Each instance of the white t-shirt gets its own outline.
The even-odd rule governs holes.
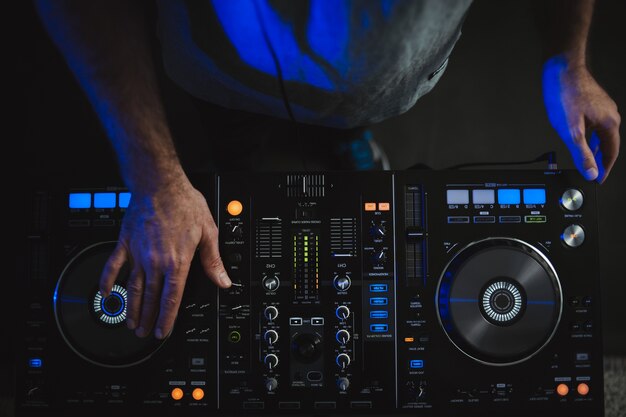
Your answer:
[[[297,122],[344,128],[368,125],[405,112],[414,105],[417,99],[431,90],[443,73],[449,56],[461,33],[461,25],[472,0],[159,0],[159,33],[166,72],[175,82],[192,95],[225,107],[283,118],[289,118],[285,99]]]

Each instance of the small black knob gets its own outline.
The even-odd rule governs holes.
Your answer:
[[[300,334],[295,337],[292,342],[292,351],[294,354],[295,358],[301,362],[307,363],[311,363],[317,360],[321,356],[322,350],[322,340],[318,335],[314,334],[304,333],[305,334]]]

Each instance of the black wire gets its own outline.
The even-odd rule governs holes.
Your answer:
[[[470,167],[483,166],[515,165],[525,165],[540,162],[546,161],[551,165],[556,163],[556,154],[554,151],[550,151],[543,154],[534,159],[525,161],[519,161],[497,162],[484,162],[466,163],[454,165],[446,168],[450,170]]]
[[[264,40],[269,50],[271,56],[276,68],[282,100],[288,115],[295,128],[295,140],[298,142],[301,159],[305,170],[307,170],[307,166],[304,148],[304,142],[300,139],[299,130],[299,124],[295,118],[294,114],[293,114],[286,90],[282,70],[277,55],[269,38],[257,1],[255,0],[254,3],[255,12],[261,28]]]

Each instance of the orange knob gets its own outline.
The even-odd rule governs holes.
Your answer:
[[[195,388],[192,393],[192,398],[193,396],[194,400],[199,401],[203,399],[205,394],[203,389],[199,388]]]
[[[227,212],[232,216],[237,216],[242,213],[243,208],[242,203],[237,200],[233,200],[228,203],[227,208]]]
[[[178,401],[182,399],[184,395],[184,393],[182,389],[180,388],[173,388],[171,392],[171,397],[176,401]]]
[[[561,396],[565,396],[569,393],[569,389],[568,385],[562,383],[558,385],[556,389],[557,393]]]
[[[577,391],[579,395],[584,396],[585,396],[589,393],[590,389],[587,383],[580,383],[577,387]]]

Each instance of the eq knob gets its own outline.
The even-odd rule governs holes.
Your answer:
[[[279,314],[278,309],[274,306],[267,306],[264,310],[264,314],[265,318],[269,321],[273,321],[277,318]]]
[[[351,285],[351,281],[349,277],[344,275],[342,275],[334,278],[333,283],[335,288],[339,291],[345,291],[349,289]]]
[[[584,242],[585,238],[585,234],[584,229],[580,226],[576,224],[572,224],[565,228],[561,236],[562,240],[568,247],[575,248],[579,246]]]
[[[383,248],[379,250],[374,250],[372,254],[372,260],[373,264],[378,265],[382,264],[386,262],[386,252]]]
[[[336,308],[336,316],[341,320],[346,320],[350,315],[350,310],[347,306],[343,305],[340,306]]]
[[[339,367],[343,369],[347,368],[349,365],[351,361],[350,357],[346,354],[344,353],[340,353],[336,358],[336,362]]]
[[[337,386],[341,392],[346,392],[348,389],[350,385],[350,382],[348,378],[342,377],[337,379]]]
[[[371,236],[375,238],[375,239],[379,239],[383,238],[386,234],[386,230],[385,226],[381,223],[382,224],[379,224],[372,222],[372,224],[369,231]]]
[[[269,370],[273,369],[278,365],[279,361],[278,357],[274,354],[269,354],[265,356],[264,361],[265,364]]]
[[[243,229],[241,225],[239,224],[235,224],[230,227],[230,232],[231,236],[238,239],[242,237],[243,235]]]
[[[275,391],[278,385],[278,381],[274,378],[267,378],[265,382],[265,386],[268,392],[272,392]]]
[[[269,329],[271,330],[267,330],[264,334],[264,339],[268,345],[273,345],[277,342],[279,337],[278,333],[274,330]]]
[[[575,211],[581,208],[584,200],[582,193],[576,189],[567,189],[562,195],[560,202],[563,208],[569,211]]]
[[[265,289],[266,290],[272,292],[276,291],[280,285],[280,281],[277,276],[273,275],[271,276],[266,277],[262,280],[262,284]]]
[[[341,345],[345,345],[350,339],[350,333],[346,330],[344,329],[340,329],[336,334],[336,339]]]

